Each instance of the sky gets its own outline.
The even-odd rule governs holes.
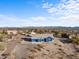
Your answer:
[[[34,26],[63,26],[70,27],[79,26],[79,0],[0,0],[0,27],[19,27]]]

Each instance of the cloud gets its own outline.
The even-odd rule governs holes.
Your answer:
[[[42,8],[46,10],[50,16],[44,17],[46,16],[38,16],[32,17],[34,16],[27,18],[24,19],[19,17],[13,16],[11,16],[0,14],[0,26],[8,26],[13,27],[11,26],[16,27],[14,26],[18,27],[16,26],[20,27],[25,26],[79,26],[79,0],[58,0],[61,1],[57,4],[56,5],[52,3],[48,2],[45,0],[43,0],[43,3]]]
[[[9,27],[22,26],[30,26],[30,24],[28,24],[32,22],[26,19],[22,19],[14,16],[0,15],[0,26],[7,27],[5,26]]]
[[[35,17],[31,17],[32,20],[39,22],[40,20],[40,22],[44,22],[44,21],[48,20],[47,17],[39,16]]]
[[[27,18],[23,19],[15,16],[11,16],[3,15],[0,14],[0,26],[5,27],[17,27],[30,26],[47,26],[51,25],[50,21],[49,20],[48,21],[49,17],[39,16]]]
[[[60,25],[64,25],[65,23],[65,26],[69,26],[67,25],[72,26],[77,26],[75,25],[79,26],[79,0],[60,0],[60,3],[56,5],[54,5],[48,2],[45,2],[42,7],[42,8],[46,9],[48,13],[53,17],[51,18],[55,18],[59,21],[61,22],[59,23],[63,23]],[[57,21],[57,23],[58,23],[58,22]]]

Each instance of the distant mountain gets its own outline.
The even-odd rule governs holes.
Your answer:
[[[42,26],[38,27],[28,26],[30,27],[0,27],[0,30],[3,29],[16,30],[21,29],[19,30],[24,29],[22,30],[27,29],[49,29],[62,30],[79,30],[79,27],[68,27],[56,26],[50,26],[40,27]]]

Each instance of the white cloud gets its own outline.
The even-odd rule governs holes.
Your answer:
[[[21,19],[17,17],[13,16],[1,15],[0,16],[0,26],[8,26],[12,27],[19,26],[30,26],[29,22],[30,23],[32,22],[26,19]]]
[[[0,26],[3,26],[6,27],[4,26],[13,27],[17,26],[15,27],[19,26],[18,27],[22,26],[20,27],[25,26],[49,26],[51,24],[49,20],[48,21],[49,17],[38,16],[36,17],[31,17],[26,19],[22,19],[14,16],[0,15]]]
[[[52,17],[52,18],[56,18],[59,22],[60,20],[60,23],[63,23],[60,25],[66,24],[71,26],[75,26],[78,25],[79,26],[78,22],[79,24],[79,0],[67,0],[69,1],[65,0],[61,0],[59,4],[55,6],[54,5],[47,2],[43,4],[43,8],[47,10],[48,12]],[[57,23],[58,23],[58,22],[57,21]]]
[[[46,10],[47,10],[48,14],[52,15],[48,17],[40,16],[32,17],[24,19],[18,18],[20,17],[13,16],[1,15],[0,13],[0,26],[79,26],[79,0],[71,0],[65,1],[67,0],[61,0],[59,4],[55,5],[52,4],[48,2],[45,2],[45,0],[44,0],[43,4],[44,3],[42,7],[43,8]]]
[[[36,16],[38,17],[31,17],[32,20],[39,22],[40,21],[41,22],[45,22],[43,21],[49,20],[45,17],[41,16]]]

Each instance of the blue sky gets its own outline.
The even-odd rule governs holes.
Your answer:
[[[75,26],[79,26],[79,0],[0,0],[0,27],[17,27],[32,26],[73,26],[71,27]]]

